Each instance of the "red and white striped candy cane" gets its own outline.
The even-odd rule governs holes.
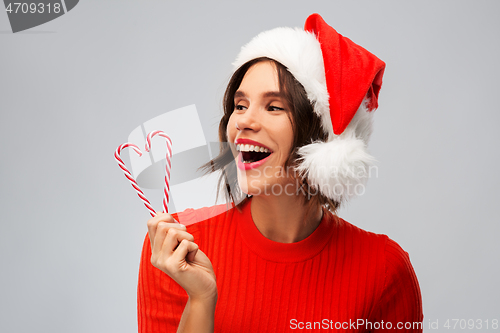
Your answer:
[[[128,170],[120,156],[122,150],[128,147],[133,148],[139,156],[142,156],[142,152],[140,150],[135,144],[130,143],[126,143],[119,146],[115,152],[114,156],[120,167],[123,171],[126,177],[130,182],[132,186],[136,191],[138,195],[143,202],[146,207],[149,211],[152,217],[156,216],[156,213],[149,201],[145,196],[143,192],[139,187],[136,181]]]
[[[147,141],[145,146],[145,150],[149,152],[151,148],[151,141],[153,137],[157,135],[165,138],[167,142],[166,164],[165,181],[163,201],[163,208],[165,213],[168,213],[168,209],[167,205],[169,201],[169,197],[168,193],[170,190],[169,186],[170,176],[171,165],[172,149],[172,143],[170,138],[164,132],[159,130],[151,131],[147,136]]]

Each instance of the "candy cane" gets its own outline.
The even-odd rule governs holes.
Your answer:
[[[138,195],[143,202],[146,207],[149,211],[152,217],[156,216],[156,213],[149,201],[145,196],[143,192],[139,187],[136,181],[128,170],[120,156],[122,149],[129,147],[133,148],[139,156],[142,156],[142,153],[138,147],[134,144],[126,143],[119,146],[115,152],[114,156],[120,167],[123,171],[126,177],[130,182],[132,186],[136,191]]]
[[[158,135],[162,137],[166,138],[167,144],[166,164],[165,181],[163,201],[163,208],[165,213],[168,213],[168,209],[167,205],[169,201],[169,197],[168,193],[170,190],[169,186],[170,178],[171,161],[172,153],[172,143],[170,138],[162,131],[158,130],[150,132],[147,136],[147,141],[145,146],[145,150],[149,152],[151,148],[151,141],[154,136]]]

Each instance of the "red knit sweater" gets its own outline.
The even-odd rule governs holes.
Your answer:
[[[210,258],[217,278],[218,298],[215,315],[215,332],[282,332],[306,330],[310,332],[336,330],[347,332],[379,332],[383,331],[404,332],[421,332],[423,316],[419,286],[407,253],[396,243],[386,236],[364,231],[327,212],[317,229],[307,238],[299,242],[287,244],[274,242],[260,234],[251,217],[250,204],[246,203],[240,212],[235,208],[211,218],[204,218],[213,208],[186,211],[173,217],[185,224],[202,220],[187,227],[202,251]],[[187,296],[184,290],[164,273],[150,264],[151,251],[149,239],[146,235],[141,259],[138,289],[138,314],[139,332],[175,332],[187,301]]]

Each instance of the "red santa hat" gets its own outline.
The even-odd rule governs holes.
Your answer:
[[[327,142],[314,142],[299,148],[300,162],[297,170],[307,178],[309,185],[317,189],[324,195],[338,202],[346,201],[349,197],[360,193],[369,175],[374,159],[367,151],[367,144],[372,131],[372,122],[373,112],[378,106],[378,96],[381,86],[385,63],[365,49],[339,34],[323,20],[319,14],[313,14],[307,18],[304,30],[296,28],[278,28],[261,33],[244,46],[233,64],[236,69],[250,60],[262,57],[270,58],[284,65],[288,70],[303,86],[316,114],[320,117],[323,129],[328,135]]]

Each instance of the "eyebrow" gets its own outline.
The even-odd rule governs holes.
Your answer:
[[[283,94],[277,91],[270,91],[263,93],[263,95],[264,98],[275,97],[282,98],[283,96]],[[235,92],[234,97],[235,98],[240,98],[248,96],[243,92],[244,91],[239,90]]]

